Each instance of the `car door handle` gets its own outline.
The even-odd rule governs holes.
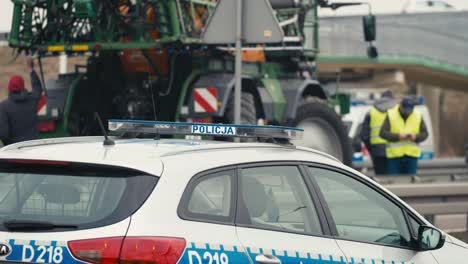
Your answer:
[[[281,260],[274,256],[269,254],[260,254],[261,255],[257,255],[255,258],[256,263],[263,264],[281,264]]]

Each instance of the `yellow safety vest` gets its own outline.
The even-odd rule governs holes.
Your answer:
[[[419,134],[422,120],[422,116],[420,112],[414,109],[412,113],[405,121],[401,115],[398,107],[390,110],[389,109],[388,116],[390,124],[390,132],[398,134]],[[401,141],[393,142],[389,143],[386,148],[387,158],[399,158],[404,156],[408,156],[412,157],[419,158],[421,154],[421,150],[417,143],[409,140],[399,140]]]
[[[386,144],[389,142],[388,141],[380,137],[380,132],[384,122],[387,116],[387,111],[383,112],[379,111],[376,107],[372,107],[371,111],[370,112],[370,141],[371,145],[380,144]],[[394,106],[394,107],[398,108],[398,105]]]

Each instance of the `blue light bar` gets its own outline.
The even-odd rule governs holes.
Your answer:
[[[227,137],[258,138],[293,139],[302,139],[304,129],[279,126],[267,126],[245,125],[221,124],[188,123],[180,122],[142,121],[144,120],[108,120],[108,127],[110,131],[121,132],[146,133],[165,135],[201,135]]]

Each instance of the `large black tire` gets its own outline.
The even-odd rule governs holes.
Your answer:
[[[92,113],[83,111],[81,112],[76,112],[74,111],[70,113],[68,120],[68,131],[70,134],[70,136],[88,136],[95,135],[96,130],[94,129],[96,121]]]
[[[292,123],[292,126],[304,128],[304,139],[292,142],[297,145],[316,149],[332,155],[342,161],[344,164],[351,165],[352,159],[352,143],[348,136],[345,126],[340,117],[325,101],[315,97],[307,97],[298,107],[295,118]]]
[[[242,92],[241,97],[241,124],[248,125],[253,125],[257,124],[257,111],[255,106],[255,102],[254,95],[250,93],[246,92]],[[232,93],[229,98],[223,118],[223,122],[227,124],[234,124],[234,94]],[[240,142],[250,142],[253,140],[244,138]],[[222,140],[233,141],[233,139],[217,138],[217,140]]]
[[[241,97],[241,124],[257,124],[257,112],[255,104],[255,99],[253,94],[246,92],[242,92]],[[234,124],[234,94],[231,94],[230,98],[229,98],[224,117],[225,122],[229,124]]]

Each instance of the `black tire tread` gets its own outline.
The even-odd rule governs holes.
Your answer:
[[[328,105],[326,101],[316,97],[307,97],[300,103],[297,109],[296,116],[293,122],[292,126],[297,126],[302,120],[312,116],[321,118],[326,120],[335,130],[340,140],[342,148],[342,154],[343,158],[342,162],[347,165],[351,165],[352,161],[352,146],[351,141],[348,136],[346,128],[339,115]]]
[[[257,113],[255,103],[255,99],[253,94],[243,91],[241,95],[241,124],[257,124]],[[234,123],[234,95],[232,94],[228,101],[228,105],[225,112],[225,117],[226,123]]]

